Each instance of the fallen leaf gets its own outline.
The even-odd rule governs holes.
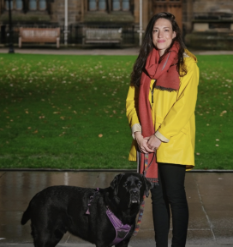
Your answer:
[[[225,110],[221,112],[220,116],[222,116],[228,112]]]
[[[98,137],[101,137],[99,138],[103,137],[103,134],[99,134]]]
[[[59,136],[63,136],[66,132],[62,132]]]

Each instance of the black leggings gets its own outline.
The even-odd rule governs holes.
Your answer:
[[[181,165],[168,164],[162,163],[158,163],[159,177],[159,186],[155,186],[151,191],[152,196],[152,200],[153,218],[155,234],[156,247],[168,247],[168,236],[170,224],[170,212],[169,205],[171,206],[172,220],[173,231],[172,232],[173,235],[172,240],[172,247],[185,247],[186,239],[187,235],[188,221],[188,207],[187,203],[185,190],[184,186],[185,174],[185,166]]]

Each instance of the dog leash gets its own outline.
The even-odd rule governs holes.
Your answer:
[[[139,214],[137,222],[133,235],[136,236],[139,231],[141,222],[142,221],[142,217],[144,212],[145,203],[145,199],[146,197],[144,193],[143,198],[143,200],[140,206]],[[147,152],[145,155],[145,162],[144,160],[145,167],[144,174],[142,175],[146,176],[146,173],[153,160],[155,156],[155,154],[154,154],[151,162],[149,165],[149,155]]]
[[[142,219],[143,214],[145,205],[145,197],[146,197],[144,193],[143,198],[143,200],[140,206],[139,214],[137,222],[133,235],[136,236],[138,234],[140,227],[140,226]],[[145,173],[148,168],[148,164],[149,156],[147,152],[145,155]]]
[[[143,197],[143,200],[140,206],[139,214],[137,222],[133,235],[136,236],[138,234],[140,227],[140,226],[142,219],[143,214],[145,205],[145,194]]]

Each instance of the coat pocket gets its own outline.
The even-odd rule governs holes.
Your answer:
[[[187,135],[189,132],[190,134],[190,128],[189,124],[186,124],[181,130],[181,132]]]

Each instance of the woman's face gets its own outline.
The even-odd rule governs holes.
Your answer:
[[[166,19],[162,18],[159,18],[155,23],[152,32],[152,40],[154,45],[159,51],[160,56],[162,56],[168,47],[171,45],[172,41],[176,36],[176,32],[172,30],[172,25],[170,21]]]

